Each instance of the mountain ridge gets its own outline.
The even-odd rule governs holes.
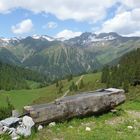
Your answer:
[[[0,52],[1,56],[6,56],[1,58],[3,59],[13,58],[12,63],[13,62],[17,65],[19,65],[44,73],[48,76],[53,79],[62,78],[66,75],[73,74],[77,74],[94,70],[101,69],[103,65],[110,63],[119,58],[126,53],[140,47],[140,37],[124,37],[118,34],[113,32],[109,33],[103,33],[97,34],[86,32],[79,36],[63,41],[50,37],[46,35],[40,36],[36,35],[32,36],[29,36],[25,38],[15,38],[10,40],[4,39],[5,40],[0,39]],[[5,52],[1,51],[5,48]],[[10,64],[11,60],[7,60]]]
[[[63,42],[67,40],[70,40],[75,38],[82,37],[80,38],[87,36],[87,37],[92,36],[98,38],[96,39],[100,39],[103,38],[107,40],[105,37],[110,36],[115,37],[130,38],[135,38],[139,39],[140,37],[140,36],[125,36],[119,35],[119,34],[115,32],[111,32],[105,33],[106,32],[95,34],[97,33],[89,32],[84,32],[80,35],[75,37],[71,37],[70,39],[65,39],[65,37],[61,38],[54,37],[47,35],[39,35],[35,34],[31,36],[21,37],[12,37],[10,38],[0,37],[0,42],[2,41],[6,43],[10,42],[14,41],[12,42],[16,41],[18,42],[27,38],[30,37],[33,39],[38,40],[45,39],[43,40],[54,41],[59,41]],[[108,40],[112,40],[112,38],[108,38],[109,39]],[[101,41],[99,40],[95,40],[95,42],[97,41]]]

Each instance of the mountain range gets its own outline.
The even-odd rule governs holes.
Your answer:
[[[85,32],[79,36],[67,40],[63,38],[55,38],[45,35],[40,35],[29,36],[24,38],[20,38],[16,37],[10,39],[4,38],[0,38],[0,61],[20,66],[34,70],[45,74],[52,79],[61,78],[67,75],[72,74],[79,74],[85,72],[96,70],[102,68],[103,65],[108,64],[112,64],[116,62],[119,58],[128,52],[140,47],[140,37],[125,37],[113,32],[96,34],[89,32]]]

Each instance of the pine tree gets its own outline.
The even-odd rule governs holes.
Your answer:
[[[62,93],[63,91],[62,92],[63,86],[62,81],[59,82],[58,93]]]
[[[82,89],[84,87],[84,83],[82,78],[79,84],[79,89]]]
[[[126,94],[127,93],[129,92],[129,84],[128,80],[125,80],[123,84],[123,88]]]
[[[68,74],[67,80],[70,81],[73,79],[73,75],[71,73],[69,76]]]
[[[56,83],[56,87],[59,87],[59,83],[57,79]]]
[[[70,91],[77,91],[78,89],[77,85],[73,82],[72,82],[69,88]]]
[[[108,81],[109,73],[110,75],[109,71],[109,67],[107,66],[105,66],[102,71],[101,80],[102,83],[106,83]]]

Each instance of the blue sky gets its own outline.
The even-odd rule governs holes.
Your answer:
[[[94,25],[89,24],[88,22],[84,21],[81,22],[70,19],[64,20],[59,20],[56,16],[51,14],[41,13],[36,14],[28,10],[22,9],[17,9],[7,14],[0,14],[0,35],[4,37],[8,37],[20,35],[18,36],[25,36],[37,34],[42,35],[46,34],[51,36],[55,36],[55,35],[63,30],[68,29],[66,30],[71,30],[75,32],[82,32],[91,31],[93,26]],[[24,20],[26,20],[29,19],[32,21],[33,25],[33,27],[31,31],[26,33],[20,34],[14,34],[11,29],[12,26],[17,24]],[[55,23],[56,25],[56,27],[48,27],[49,22],[50,23]]]
[[[30,0],[30,2],[23,0],[8,0],[0,0],[0,36],[3,37],[26,36],[37,34],[40,35],[49,35],[55,37],[63,37],[68,38],[79,35],[83,32],[93,32],[97,33],[104,32],[116,32],[122,35],[129,36],[140,36],[140,0],[123,0],[123,2],[120,0],[87,0],[82,2],[81,0],[42,0],[42,2],[39,0]]]

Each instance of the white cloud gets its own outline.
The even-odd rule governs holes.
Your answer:
[[[63,38],[68,39],[78,36],[82,34],[82,32],[73,32],[75,31],[64,29],[66,30],[64,30],[60,32],[56,35],[56,38]]]
[[[26,19],[17,24],[12,26],[11,28],[12,32],[16,34],[20,34],[27,33],[31,31],[33,27],[33,24],[31,20],[30,19]]]
[[[116,14],[116,16],[114,18],[110,19],[103,23],[102,28],[97,32],[118,32],[120,34],[129,36],[130,35],[140,35],[139,32],[140,34],[140,8],[137,8],[131,11],[127,11]]]
[[[140,0],[118,0],[121,4],[129,8],[133,8],[131,9],[136,8],[140,8]]]
[[[8,11],[12,9],[20,7],[21,8],[27,9],[36,13],[42,13],[40,12],[50,13],[54,15],[58,18],[62,20],[71,19],[73,19],[77,21],[85,21],[83,20],[90,21],[95,21],[100,20],[104,18],[106,14],[106,9],[112,6],[116,1],[117,0],[100,0],[100,2],[96,0],[50,0],[41,0],[41,3],[40,0],[29,0],[31,1],[23,0],[0,0],[0,13]]]
[[[139,20],[137,20],[140,16],[138,13],[140,8],[140,0],[99,0],[101,1],[95,0],[44,0],[33,0],[28,0],[30,1],[24,0],[0,0],[0,13],[6,13],[17,8],[21,8],[29,10],[35,13],[41,13],[48,16],[50,14],[51,14],[57,17],[58,19],[63,20],[72,19],[76,21],[85,21],[89,23],[99,22],[103,24],[101,29],[97,31],[104,31],[108,32],[111,31],[115,31],[125,35],[134,34],[138,34],[139,32]],[[103,23],[100,21],[104,21],[109,13],[106,12],[111,12],[108,8],[112,8],[116,3],[120,5],[117,11],[116,10],[116,15],[111,19],[109,19]],[[53,28],[57,25],[49,24],[45,27],[49,28]]]
[[[51,21],[49,22],[45,25],[42,27],[45,29],[54,29],[58,27],[56,26],[58,26],[56,22]]]

